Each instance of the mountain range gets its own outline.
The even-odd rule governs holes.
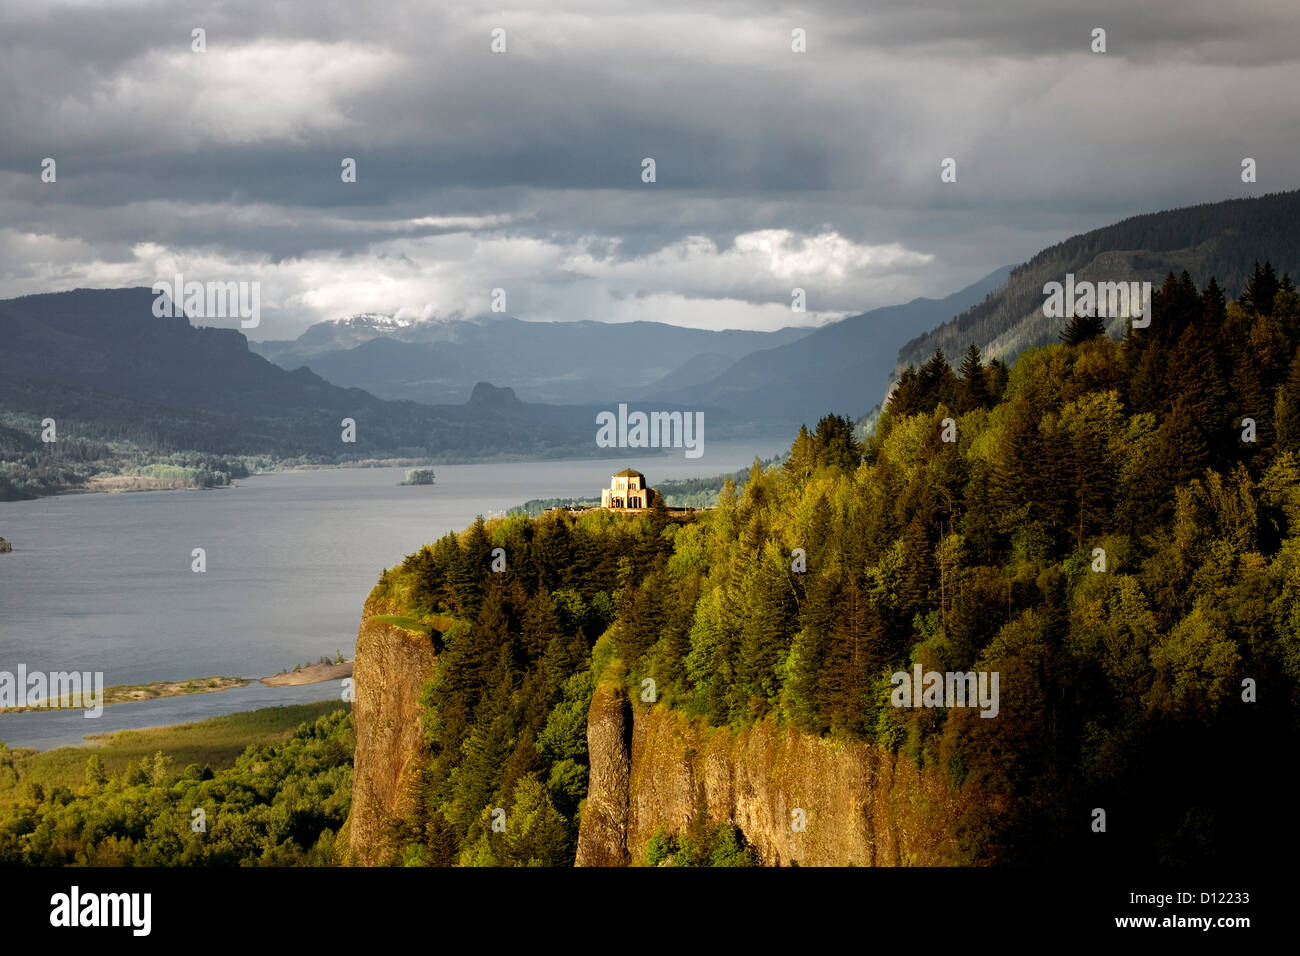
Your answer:
[[[30,423],[54,418],[59,440],[124,441],[154,453],[190,449],[219,454],[258,454],[284,457],[309,456],[331,461],[380,456],[429,456],[488,457],[500,454],[548,455],[578,453],[591,442],[595,410],[583,412],[520,402],[511,391],[482,383],[462,394],[460,403],[435,406],[380,399],[360,389],[335,386],[305,367],[290,372],[251,352],[239,331],[192,326],[185,317],[154,317],[150,289],[134,288],[39,294],[0,302],[0,455],[40,448]],[[344,442],[344,418],[355,421],[355,442]]]
[[[642,397],[662,380],[696,367],[701,359],[727,365],[755,350],[788,344],[810,334],[811,328],[787,328],[775,332],[699,330],[652,322],[608,323],[593,321],[529,322],[503,315],[411,322],[375,315],[362,315],[314,324],[295,340],[249,343],[252,350],[289,370],[304,365],[337,385],[362,388],[378,397],[433,403],[461,401],[475,382],[483,380],[509,384],[524,401],[557,404],[609,403]]]
[[[899,347],[919,330],[928,329],[981,300],[1007,279],[1008,266],[943,299],[918,298],[906,304],[879,308],[816,328],[788,328],[773,332],[697,330],[650,322],[612,324],[590,321],[534,323],[504,316],[465,320],[405,322],[387,316],[363,315],[314,324],[296,340],[249,343],[252,350],[289,370],[303,365],[335,384],[362,388],[383,398],[433,402],[459,401],[476,380],[508,383],[527,401],[611,407],[620,402],[702,409],[724,423],[764,421],[779,429],[816,419],[830,410],[855,415],[880,400]]]
[[[191,451],[340,461],[369,457],[491,458],[593,454],[596,414],[624,402],[643,409],[705,411],[711,439],[783,432],[833,411],[856,418],[882,401],[892,373],[942,348],[955,361],[972,341],[990,357],[1010,358],[1027,348],[1056,341],[1062,321],[1043,316],[1043,285],[1072,273],[1080,280],[1160,282],[1166,273],[1187,270],[1200,286],[1213,275],[1235,297],[1257,260],[1270,257],[1279,274],[1300,272],[1300,191],[1142,215],[1070,238],[1014,268],[1002,268],[952,295],[871,310],[818,328],[789,328],[771,333],[685,329],[661,323],[528,322],[506,317],[413,322],[370,313],[314,325],[293,341],[251,343],[237,330],[194,327],[185,317],[154,317],[150,289],[75,290],[0,301],[0,461],[42,454],[39,422],[56,418],[60,438],[129,446],[150,454]],[[342,421],[356,421],[356,442],[342,441]]]

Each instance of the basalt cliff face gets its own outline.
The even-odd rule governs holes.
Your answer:
[[[381,601],[370,600],[366,603],[358,636],[354,672],[353,712],[356,736],[352,805],[347,828],[345,862],[357,865],[380,865],[391,861],[393,849],[387,842],[388,821],[402,816],[415,798],[414,786],[423,757],[421,694],[435,667],[437,657],[430,637],[375,618],[395,612]]]
[[[658,829],[678,833],[701,816],[709,826],[731,820],[767,865],[838,866],[942,865],[962,862],[957,823],[981,797],[970,786],[953,786],[941,771],[920,768],[910,759],[868,743],[836,743],[764,722],[742,731],[711,727],[661,706],[634,706],[618,687],[602,683],[593,696],[588,727],[590,774],[588,801],[582,817],[576,863],[580,866],[616,866],[643,861],[647,844]]]
[[[867,742],[837,742],[782,728],[768,720],[743,730],[716,728],[665,707],[633,703],[617,682],[605,681],[594,692],[588,718],[589,790],[581,822],[576,859],[577,866],[622,866],[643,862],[647,845],[658,829],[679,834],[699,820],[710,826],[731,820],[766,865],[837,866],[939,865],[976,862],[963,857],[958,823],[988,798],[969,785],[954,786],[940,769],[918,767],[912,759]],[[344,862],[356,865],[381,865],[396,862],[388,825],[411,809],[423,757],[420,696],[438,661],[429,637],[377,619],[395,610],[373,599],[367,602],[359,632],[354,674],[356,746],[352,809],[346,831]]]

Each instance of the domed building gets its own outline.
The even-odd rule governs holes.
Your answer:
[[[651,507],[656,493],[647,486],[645,476],[634,469],[628,468],[612,476],[610,487],[601,490],[601,507],[612,510],[643,510]]]

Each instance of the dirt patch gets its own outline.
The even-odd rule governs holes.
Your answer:
[[[353,662],[346,661],[341,663],[321,664],[312,665],[297,671],[261,678],[261,682],[267,686],[298,686],[351,677],[353,672]]]
[[[170,682],[163,681],[134,685],[114,685],[103,689],[104,706],[125,702],[148,700],[157,698],[183,696],[192,694],[218,692],[247,686],[251,681],[244,678],[224,676],[217,676]],[[14,713],[32,710],[83,709],[83,703],[78,703],[74,707],[65,697],[41,706],[27,706],[0,708],[0,713]]]

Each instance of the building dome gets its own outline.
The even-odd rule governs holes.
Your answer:
[[[631,468],[627,468],[612,476],[610,486],[601,491],[601,507],[616,510],[642,510],[651,507],[654,492],[648,487],[645,477],[642,473]]]

